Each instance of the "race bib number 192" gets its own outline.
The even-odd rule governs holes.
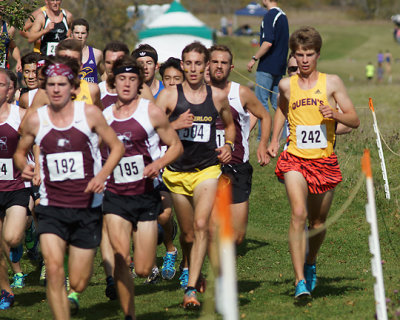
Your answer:
[[[300,149],[312,149],[327,148],[327,136],[326,127],[324,124],[322,125],[309,126],[299,125],[296,127],[297,147]]]
[[[191,127],[178,130],[178,134],[181,141],[182,140],[197,142],[208,142],[210,138],[210,135],[211,127],[209,123],[193,123]]]
[[[60,181],[82,179],[84,178],[84,174],[83,157],[82,152],[78,151],[73,152],[68,152],[48,154],[46,158],[50,181]]]

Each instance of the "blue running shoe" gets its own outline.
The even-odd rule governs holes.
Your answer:
[[[163,259],[163,263],[161,271],[162,278],[168,280],[169,280],[173,279],[176,273],[176,271],[175,264],[178,252],[176,248],[174,252],[167,252]]]
[[[308,265],[310,264],[305,263],[304,266],[304,274],[308,291],[311,292],[315,289],[317,283],[316,268],[316,264]]]
[[[307,289],[306,284],[304,280],[300,280],[297,285],[295,291],[295,299],[305,296],[309,296],[311,295],[309,290]]]
[[[13,305],[14,301],[14,296],[13,294],[8,292],[5,290],[1,290],[0,301],[0,310],[4,310],[9,308]]]
[[[10,248],[10,258],[11,262],[15,263],[19,262],[22,256],[23,252],[23,247],[22,243],[17,246],[18,247]]]
[[[188,268],[184,268],[183,267],[182,272],[179,278],[181,289],[186,289],[187,285],[188,285],[189,273]]]
[[[21,273],[15,273],[13,277],[13,283],[9,286],[12,288],[24,288],[25,285],[24,280],[27,275],[25,275]]]

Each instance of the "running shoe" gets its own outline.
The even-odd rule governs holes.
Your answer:
[[[304,266],[304,272],[306,283],[307,288],[309,292],[311,292],[315,289],[317,282],[316,268],[316,264],[315,263],[310,265],[310,264],[305,263]]]
[[[137,274],[135,272],[135,268],[133,259],[131,256],[131,259],[130,266],[129,266],[132,278],[136,278],[137,276]]]
[[[152,272],[151,273],[145,281],[144,283],[147,284],[155,284],[159,282],[160,280],[160,273],[158,268],[157,266],[152,268]]]
[[[296,286],[295,293],[295,299],[306,296],[310,296],[311,295],[309,290],[307,289],[306,284],[304,280],[300,280]]]
[[[38,247],[39,241],[38,242],[38,237],[36,231],[34,222],[32,221],[31,225],[25,232],[25,246],[27,250],[27,255],[30,260],[34,261],[38,261],[40,258]]]
[[[70,305],[70,309],[71,315],[75,315],[78,313],[79,309],[79,293],[75,292],[71,292],[68,296],[69,303]]]
[[[7,290],[1,290],[0,299],[0,310],[4,310],[9,308],[13,305],[14,301],[14,294],[11,293],[6,291]]]
[[[25,275],[22,273],[15,273],[13,277],[13,283],[9,286],[12,288],[24,288],[25,284],[25,282],[24,280],[27,275]]]
[[[108,276],[106,280],[107,284],[105,291],[105,295],[111,300],[116,300],[117,298],[117,293],[114,280],[112,276]]]
[[[15,263],[19,262],[22,256],[23,252],[23,248],[22,243],[17,246],[18,247],[10,248],[10,258],[11,262]]]
[[[176,271],[175,264],[178,253],[177,249],[176,248],[174,252],[167,252],[163,259],[163,263],[161,271],[162,278],[168,280],[169,280],[173,279],[176,273]]]
[[[43,261],[42,265],[40,275],[39,281],[41,285],[46,286],[46,267]]]
[[[196,293],[197,293],[196,289],[190,289],[185,291],[183,302],[183,308],[188,309],[196,310],[200,308],[200,303],[197,298]]]
[[[181,289],[186,289],[186,288],[188,284],[189,275],[189,271],[188,268],[183,268],[181,274],[179,278],[179,282],[180,282]]]

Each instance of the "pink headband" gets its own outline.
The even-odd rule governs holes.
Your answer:
[[[48,77],[61,76],[65,76],[70,80],[74,79],[75,76],[74,75],[71,69],[66,65],[60,63],[56,63],[49,66],[44,74]]]

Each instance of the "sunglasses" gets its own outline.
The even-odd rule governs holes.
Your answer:
[[[297,72],[298,68],[298,66],[289,66],[287,69],[289,74],[290,73]]]

